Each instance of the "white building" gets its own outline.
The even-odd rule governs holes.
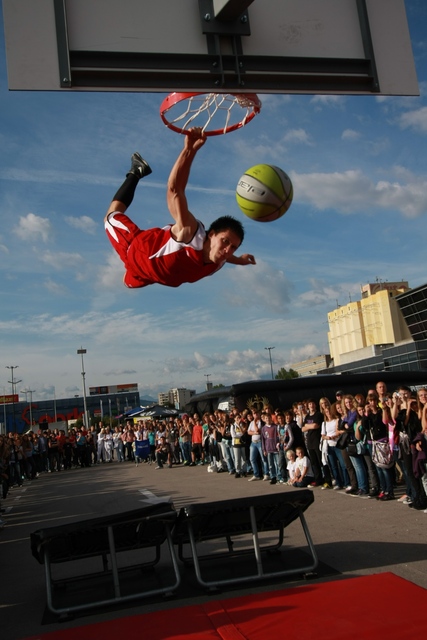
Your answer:
[[[167,392],[163,392],[158,394],[158,400],[159,404],[163,406],[168,405],[172,405],[176,409],[180,410],[183,409],[190,399],[196,393],[195,390],[191,390],[183,388],[173,388]]]

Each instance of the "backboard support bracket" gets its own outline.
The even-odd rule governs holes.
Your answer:
[[[199,10],[203,34],[215,34],[225,36],[247,36],[251,35],[248,10],[244,10],[238,17],[225,20],[215,16],[215,13],[213,0],[199,0]]]
[[[369,62],[370,70],[370,74],[372,78],[372,86],[374,92],[380,92],[380,87],[379,80],[375,58],[374,48],[373,45],[366,0],[356,0],[361,34],[364,49],[365,57]]]
[[[221,48],[221,38],[226,37],[230,40],[235,72],[235,81],[238,87],[244,87],[244,81],[241,74],[244,72],[244,64],[242,59],[243,53],[243,49],[241,41],[241,36],[251,36],[248,10],[246,9],[236,17],[221,19],[221,13],[216,16],[215,13],[214,0],[199,0],[199,9],[202,31],[206,36],[208,54],[214,57],[210,71],[218,77],[214,81],[214,85],[219,89],[225,87],[226,81],[223,55]]]
[[[57,39],[58,62],[59,66],[60,84],[61,88],[71,88],[72,84],[69,49],[68,34],[66,8],[65,5],[65,0],[54,0],[54,10]]]

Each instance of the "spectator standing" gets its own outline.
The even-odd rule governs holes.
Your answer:
[[[278,428],[272,421],[270,413],[265,412],[260,416],[264,423],[261,430],[262,443],[263,453],[267,460],[270,479],[270,484],[276,484],[278,481],[282,483],[284,482],[283,478],[280,473],[278,463],[279,447],[280,445]]]
[[[192,441],[191,460],[190,466],[195,466],[197,462],[203,465],[205,456],[203,445],[203,439],[204,433],[202,425],[198,414],[194,414],[193,419],[194,423],[192,429]]]
[[[268,464],[263,451],[262,440],[262,427],[264,426],[264,422],[259,411],[256,409],[252,411],[252,419],[249,424],[248,433],[251,437],[250,452],[250,460],[253,472],[253,476],[248,480],[250,481],[263,480],[261,479],[269,480]]]
[[[317,409],[316,403],[312,398],[307,401],[308,412],[305,416],[303,422],[302,431],[304,435],[307,449],[311,464],[314,477],[313,486],[320,486],[323,484],[322,463],[320,450],[322,415]]]

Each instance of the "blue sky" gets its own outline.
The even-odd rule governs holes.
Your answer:
[[[327,312],[351,299],[358,299],[361,285],[377,280],[408,280],[412,288],[426,282],[427,208],[427,6],[424,0],[406,0],[421,97],[325,96],[261,96],[263,107],[260,115],[240,131],[209,139],[194,163],[187,192],[190,209],[208,225],[217,216],[230,213],[240,218],[246,227],[245,251],[256,255],[257,266],[225,267],[214,277],[175,289],[156,286],[130,292],[121,283],[123,268],[106,239],[102,222],[106,208],[129,167],[130,154],[137,150],[151,163],[153,174],[141,182],[129,213],[141,227],[162,226],[169,220],[165,197],[166,179],[184,140],[162,124],[158,114],[163,94],[8,92],[2,18],[0,28],[0,201],[2,224],[0,230],[0,391],[10,392],[10,365],[18,366],[14,377],[22,380],[17,389],[32,388],[34,399],[62,398],[81,393],[81,361],[76,349],[85,347],[86,386],[138,382],[142,398],[178,386],[203,391],[208,374],[212,384],[229,384],[271,376],[267,346],[272,346],[273,370],[327,351]],[[241,173],[256,163],[277,164],[292,177],[296,198],[287,214],[278,221],[261,225],[242,216],[235,201],[234,190]]]

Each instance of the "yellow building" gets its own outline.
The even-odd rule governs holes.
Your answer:
[[[329,326],[328,337],[331,357],[335,366],[374,355],[376,346],[392,345],[407,340],[412,340],[411,336],[395,296],[409,290],[408,282],[379,282],[362,286],[361,301],[351,302],[328,313],[328,322]]]

